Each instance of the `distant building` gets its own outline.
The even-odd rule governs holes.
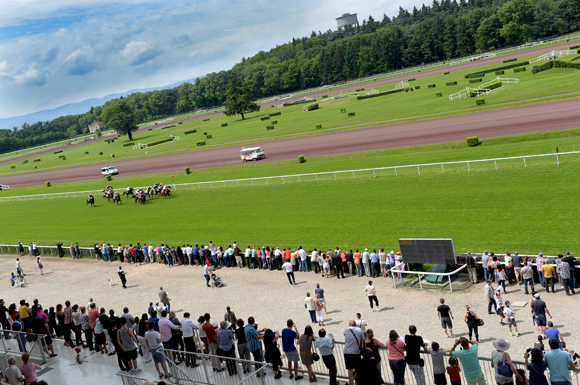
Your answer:
[[[348,25],[352,27],[358,27],[359,25],[357,16],[356,12],[355,14],[345,13],[340,17],[336,18],[337,24],[338,29],[342,29],[346,26]]]
[[[102,128],[104,128],[105,123],[101,121],[95,121],[89,125],[89,131],[90,133],[94,133],[98,130],[102,130]]]

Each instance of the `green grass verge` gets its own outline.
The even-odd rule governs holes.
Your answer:
[[[146,156],[195,148],[198,141],[205,140],[208,145],[225,145],[229,143],[260,138],[274,138],[280,135],[302,135],[316,130],[314,126],[319,123],[326,129],[355,125],[362,126],[386,120],[405,118],[427,114],[445,113],[475,107],[475,99],[467,99],[450,101],[447,96],[470,85],[469,80],[464,78],[465,74],[499,66],[495,63],[459,71],[453,71],[448,75],[436,75],[417,79],[412,85],[422,87],[418,90],[399,93],[382,97],[358,101],[353,98],[336,101],[326,104],[321,104],[321,109],[302,113],[302,106],[294,106],[281,108],[264,108],[259,113],[247,114],[247,119],[242,120],[238,117],[221,116],[212,118],[207,122],[201,121],[187,122],[168,129],[156,129],[135,134],[132,141],[136,143],[149,143],[163,139],[170,135],[180,136],[181,140],[165,144],[148,149],[134,150],[130,147],[122,147],[129,141],[126,136],[117,140],[113,143],[95,142],[73,149],[65,149],[63,153],[42,155],[40,162],[32,162],[35,156],[30,157],[28,163],[23,164],[21,160],[0,166],[0,174],[7,173],[33,171],[35,165],[40,169],[56,167],[64,167],[95,162],[111,162],[110,152],[115,155],[115,160],[125,157]],[[498,108],[498,104],[577,91],[580,87],[580,78],[574,69],[554,69],[533,75],[528,71],[515,74],[510,73],[503,76],[520,78],[520,83],[495,91],[486,97],[485,107],[473,108],[471,112],[487,109]],[[273,112],[283,112],[276,119],[278,123],[275,130],[266,130],[266,124],[259,119]],[[437,84],[442,86],[434,90],[445,93],[442,98],[436,98],[433,89],[428,89],[427,84]],[[394,89],[394,83],[374,88],[380,91]],[[458,86],[444,87],[445,82],[458,81]],[[340,112],[341,108],[357,114],[352,117]],[[192,129],[197,129],[197,133],[187,135],[183,133]],[[206,139],[202,132],[212,135],[212,139]],[[66,155],[66,160],[59,159],[57,155]],[[221,123],[228,123],[228,127],[221,127]],[[483,80],[492,80],[491,75]],[[367,91],[372,88],[367,85]]]

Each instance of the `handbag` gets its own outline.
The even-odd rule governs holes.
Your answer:
[[[484,322],[482,319],[478,318],[477,321],[478,326],[484,326],[485,323]]]
[[[498,368],[497,366],[498,374],[499,374],[505,377],[513,377],[513,373],[510,366],[505,364],[505,354],[504,352],[502,362],[498,363]]]
[[[313,351],[312,355],[312,359],[315,363],[316,362],[320,360],[320,355],[314,351],[314,340],[312,343],[312,351]]]

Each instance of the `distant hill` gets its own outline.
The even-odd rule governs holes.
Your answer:
[[[15,126],[20,128],[23,123],[33,124],[40,121],[49,121],[61,116],[83,114],[90,110],[90,106],[98,106],[103,105],[106,101],[117,98],[126,96],[136,92],[145,92],[173,88],[178,86],[186,82],[194,82],[195,79],[189,79],[165,86],[145,89],[134,89],[126,92],[107,95],[101,98],[92,98],[80,102],[67,104],[53,109],[49,109],[23,115],[6,118],[0,118],[0,128],[10,129]]]

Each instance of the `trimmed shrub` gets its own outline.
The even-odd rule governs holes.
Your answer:
[[[419,90],[420,88],[420,86],[415,86],[415,90]]]
[[[274,125],[278,123],[277,120],[273,120],[272,119],[271,124]]]
[[[186,131],[183,133],[186,135],[194,133],[198,132],[197,131],[196,129],[192,130]]]
[[[84,154],[86,155],[90,153],[88,152],[87,150]]]
[[[450,82],[446,83],[446,86],[450,86],[457,85],[457,82]]]
[[[514,59],[504,60],[503,63],[507,63],[516,61],[519,59],[515,58]]]
[[[436,84],[432,84],[427,86],[429,87],[427,88],[435,88],[436,86]]]
[[[206,132],[201,133],[204,135],[205,135],[209,134]]]
[[[269,117],[277,116],[281,115],[281,112],[277,112],[269,114]]]
[[[204,140],[196,142],[197,147],[198,146],[202,146],[206,144]]]
[[[266,129],[269,130],[273,130],[274,128],[274,126],[273,125],[270,125],[266,126]]]
[[[451,72],[444,72],[444,75],[447,75]]]
[[[496,70],[495,75],[503,75],[505,73],[502,69],[501,71],[497,71]]]
[[[46,181],[45,183],[46,187],[50,187],[51,186],[51,182],[50,181]]]
[[[271,117],[268,116],[260,118],[261,121],[269,120],[270,118]]]
[[[99,152],[99,155],[103,155],[103,152]]]
[[[304,156],[305,155],[301,155],[297,157],[299,158],[298,159],[299,163],[304,163],[306,160]]]
[[[149,127],[148,131],[152,131],[154,129],[150,128]]]
[[[370,98],[388,95],[405,91],[402,88],[400,89],[391,90],[375,94],[361,96],[357,96],[357,100],[361,100]]]
[[[478,136],[473,136],[471,137],[466,138],[466,141],[469,147],[474,147],[482,143],[479,141]]]
[[[524,68],[517,68],[513,70],[514,73],[521,72],[525,71],[526,69],[526,67],[522,67]]]
[[[184,122],[180,121],[179,120],[178,124],[182,124]]]
[[[108,175],[105,177],[107,181],[111,181],[112,179],[113,178],[109,175]]]
[[[363,88],[355,90],[355,92],[364,91],[365,89],[366,88]]]
[[[55,154],[61,153],[64,151],[62,150],[58,151],[57,151],[52,154]]]
[[[15,169],[15,166],[11,166],[11,169]]]
[[[61,159],[65,157],[66,156],[62,155],[57,158]]]
[[[546,63],[532,67],[532,74],[536,74],[536,73],[545,71],[549,69],[553,68],[554,64],[555,61],[547,61]]]
[[[410,87],[409,90],[412,91],[413,91],[413,87]]]
[[[34,169],[37,169],[37,166],[34,166]]]
[[[528,64],[527,60],[526,62],[521,63],[517,63],[503,66],[489,69],[480,71],[476,74],[482,74],[494,72],[518,67],[524,66]],[[464,76],[466,79],[472,77],[469,75],[473,75],[474,74],[469,74]]]
[[[557,68],[563,68],[580,69],[580,63],[563,62],[559,61],[554,61],[554,67]]]
[[[492,90],[500,87],[504,84],[500,81],[496,81],[485,87],[487,89],[488,89]],[[477,97],[478,95],[476,92],[476,90],[471,90],[470,93],[470,97]]]
[[[341,113],[346,113],[346,109],[341,109]]]
[[[318,103],[315,103],[307,107],[307,110],[310,111],[319,109],[319,107]]]
[[[273,108],[276,106],[272,105],[269,107]]]
[[[126,147],[134,145],[134,142],[130,142],[123,144],[123,147]]]
[[[176,127],[175,123],[174,125],[172,125],[161,127],[161,129],[165,129],[173,127]]]
[[[482,79],[471,79],[470,78],[469,83],[475,83],[482,82]]]
[[[324,95],[320,97],[323,98],[323,99],[328,97],[328,95]]]
[[[209,121],[210,119],[208,117],[207,119],[203,119],[203,121]]]
[[[228,126],[228,123],[225,123],[221,124],[221,127],[225,127]]]
[[[206,139],[211,139],[212,137],[212,135],[206,135]]]
[[[111,154],[111,157],[114,158],[115,156],[115,154]]]
[[[485,73],[471,73],[473,74],[469,74],[466,78],[480,78],[485,76]]]
[[[476,105],[481,105],[485,104],[485,99],[481,98],[480,99],[476,99]]]
[[[348,115],[350,117],[354,117],[355,116],[355,112],[349,112]]]
[[[406,80],[409,82],[417,80],[414,78]]]
[[[436,97],[441,97],[442,95],[442,93],[436,93]]]
[[[25,164],[28,163],[28,160],[25,160],[21,163]]]
[[[409,87],[407,87],[406,89],[405,87],[405,92],[409,92]]]
[[[38,159],[34,159],[33,162],[37,162],[41,161],[41,160],[39,157]]]
[[[572,50],[580,48],[580,45],[576,45],[578,46],[573,46],[568,49]]]
[[[189,167],[185,167],[184,170],[186,174],[190,174],[191,172]]]
[[[170,142],[174,140],[171,138],[167,138],[169,139],[165,139],[157,141],[150,143],[147,144],[148,147],[150,147],[164,143]]]
[[[317,129],[321,129],[322,128],[322,124],[316,124],[315,127]]]
[[[64,156],[60,159],[65,160],[66,160],[66,156],[65,158]]]

